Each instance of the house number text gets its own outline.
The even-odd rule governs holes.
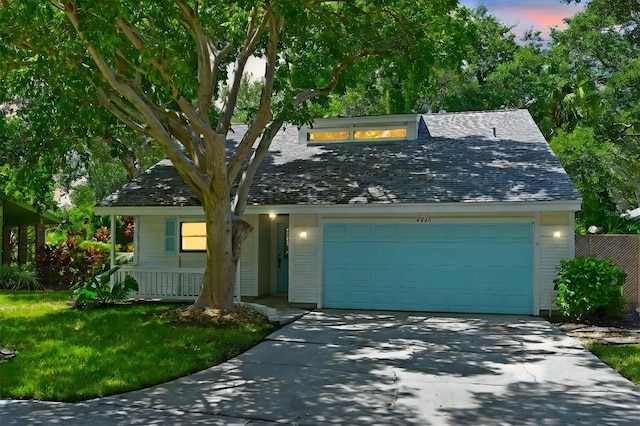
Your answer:
[[[422,213],[417,220],[416,221],[416,222],[421,223],[430,223],[432,222],[432,218],[425,215],[423,217]]]

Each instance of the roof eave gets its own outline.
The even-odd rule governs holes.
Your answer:
[[[372,213],[492,213],[544,211],[562,211],[575,212],[580,210],[581,200],[535,201],[487,201],[436,203],[378,203],[356,204],[322,204],[274,205],[261,205],[247,206],[246,214],[266,214],[273,213],[277,214],[308,213],[312,214],[345,213],[359,213],[363,214]],[[108,207],[103,206],[93,208],[96,215],[132,216],[175,215],[203,215],[203,210],[201,206],[116,206]]]

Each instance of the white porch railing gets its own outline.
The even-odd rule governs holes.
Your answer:
[[[130,266],[124,266],[118,270],[118,279],[123,280],[127,274],[136,279],[139,287],[138,293],[134,297],[145,299],[176,300],[195,300],[199,294],[204,272],[204,268],[150,268]]]

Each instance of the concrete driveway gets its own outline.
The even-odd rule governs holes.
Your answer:
[[[312,312],[279,330],[258,346],[228,362],[204,371],[152,388],[79,404],[0,401],[0,425],[57,423],[105,425],[122,424],[204,424],[265,425],[274,422],[300,424],[387,424],[410,425],[448,424],[462,425],[491,424],[607,425],[638,424],[640,417],[640,388],[623,378],[588,352],[575,340],[566,336],[543,319],[519,316],[460,315],[341,311]]]

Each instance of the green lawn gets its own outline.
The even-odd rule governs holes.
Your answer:
[[[261,341],[274,327],[271,323],[255,324],[248,323],[221,327],[189,325],[171,321],[157,314],[182,306],[178,304],[140,304],[113,306],[92,310],[78,310],[68,307],[70,292],[22,292],[0,291],[0,347],[18,351],[18,356],[11,361],[0,364],[0,398],[34,399],[64,401],[76,401],[138,389],[167,381],[215,365],[244,351]]]
[[[626,345],[613,345],[589,344],[588,349],[610,366],[627,378],[640,386],[640,344]]]

